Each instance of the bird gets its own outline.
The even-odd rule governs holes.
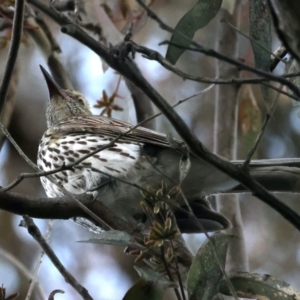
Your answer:
[[[195,215],[201,224],[201,228],[190,216],[181,209],[174,212],[181,233],[196,233],[204,231],[214,231],[226,229],[231,226],[226,217],[213,210],[205,196],[215,192],[227,191],[237,186],[237,182],[205,161],[188,154],[183,142],[175,139],[170,140],[167,135],[142,127],[137,127],[127,134],[126,132],[133,128],[132,124],[111,118],[92,114],[88,102],[81,93],[73,90],[65,90],[61,88],[44,68],[40,66],[49,90],[49,103],[46,111],[47,129],[40,142],[38,151],[37,164],[40,170],[49,171],[73,163],[103,146],[107,147],[76,164],[72,169],[60,171],[51,176],[72,195],[91,194],[95,201],[101,201],[125,220],[137,226],[146,219],[140,204],[142,197],[139,187],[145,189],[149,187],[156,189],[160,187],[163,181],[170,187],[179,184]],[[41,177],[41,182],[48,197],[59,197],[64,195],[63,191],[46,177]],[[180,165],[184,159],[190,160],[190,166],[184,179],[180,183]],[[258,176],[264,179],[263,173],[268,175],[273,173],[271,168],[265,165],[262,173],[259,164],[256,168]],[[85,225],[93,231],[97,232],[95,224],[91,224],[90,220],[75,219],[79,224]],[[179,205],[186,209],[183,199],[179,199]]]

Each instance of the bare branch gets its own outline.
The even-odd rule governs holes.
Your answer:
[[[18,270],[19,274],[21,274],[27,282],[30,282],[33,276],[33,275],[29,269],[25,266],[23,262],[21,262],[19,258],[15,257],[13,254],[1,247],[0,248],[0,257],[8,262]],[[34,286],[39,297],[39,298],[43,300],[47,298],[46,297],[45,294],[40,285],[36,284]]]
[[[43,237],[40,231],[31,218],[27,216],[23,216],[24,221],[26,225],[24,226],[27,228],[28,232],[39,244],[43,250],[47,255],[56,268],[61,274],[64,278],[66,282],[70,284],[82,297],[83,299],[88,300],[93,300],[93,299],[89,294],[87,290],[81,285],[79,283],[71,274],[62,264],[52,249],[47,243],[45,239]]]
[[[221,78],[209,78],[201,76],[195,76],[184,72],[172,64],[163,57],[159,52],[137,44],[132,41],[127,41],[124,45],[128,52],[132,52],[131,51],[143,54],[143,57],[150,60],[155,60],[168,70],[181,77],[184,79],[205,83],[218,84],[238,84],[236,85],[245,84],[259,84],[266,81],[268,81],[271,79],[263,78],[248,78],[250,79],[236,78],[225,79]],[[282,77],[292,77],[294,74],[288,74]]]
[[[183,49],[192,51],[206,54],[207,56],[211,56],[225,61],[230,64],[234,65],[239,68],[253,73],[264,77],[267,79],[280,83],[285,86],[286,86],[291,89],[290,90],[294,92],[297,97],[300,98],[300,89],[295,85],[291,82],[282,76],[273,75],[272,73],[265,72],[261,70],[251,67],[238,61],[224,55],[212,49],[202,47],[201,45],[195,46],[194,45],[191,47],[186,47]],[[179,45],[167,41],[164,42],[160,44],[169,44],[175,46],[179,48],[183,48]]]
[[[73,86],[67,73],[65,69],[62,64],[60,56],[61,50],[58,44],[52,34],[48,26],[45,22],[39,15],[35,15],[34,12],[31,12],[31,16],[26,17],[26,22],[31,25],[27,30],[28,33],[36,43],[46,60],[52,75],[56,82],[64,89],[73,89]]]
[[[25,300],[30,300],[34,289],[38,284],[37,283],[37,279],[40,269],[42,263],[42,259],[45,253],[42,249],[38,257],[37,263],[35,268],[34,273],[30,281],[30,286],[29,286]],[[48,244],[50,238],[54,222],[54,220],[50,220],[48,223],[47,229],[45,235],[45,240]]]
[[[26,162],[29,166],[36,170],[37,168],[37,167],[27,156],[22,150],[19,146],[14,140],[8,131],[1,122],[0,124],[0,128],[2,132],[6,137],[12,144],[18,152]]]
[[[47,219],[67,219],[79,217],[85,218],[91,221],[97,226],[101,227],[106,230],[113,228],[117,230],[121,230],[131,232],[136,228],[136,224],[131,224],[125,221],[115,214],[102,203],[102,201],[93,201],[92,197],[85,195],[77,196],[81,203],[94,212],[103,220],[110,225],[110,227],[103,228],[101,222],[100,224],[80,208],[70,197],[66,196],[59,198],[40,198],[30,197],[10,192],[0,193],[0,209],[19,215],[29,215],[34,218]]]
[[[286,62],[279,56],[278,57],[276,50],[274,53],[270,51],[264,46],[260,43],[246,34],[244,33],[235,26],[228,21],[229,20],[224,19],[223,20],[225,23],[247,39],[254,43],[263,49],[268,53],[269,53],[272,59],[274,60],[276,59],[279,63],[280,61],[284,63]]]
[[[279,93],[276,98],[274,100],[271,106],[271,111],[266,114],[264,121],[261,128],[260,132],[257,137],[253,146],[250,150],[248,154],[247,158],[244,162],[242,166],[242,168],[247,168],[249,165],[251,161],[252,157],[257,149],[258,146],[263,136],[268,125],[272,115],[273,115],[278,101],[279,95]]]
[[[149,121],[145,121],[143,126],[153,130],[155,129],[155,123],[154,118],[150,118],[154,113],[154,108],[153,110],[152,104],[150,100],[145,93],[129,80],[125,77],[125,82],[131,94],[135,108],[136,111],[137,121],[139,123],[144,120],[148,120]]]
[[[192,47],[182,47],[179,45],[174,44],[168,41],[161,43],[162,44],[166,43],[184,49],[202,53],[208,56],[214,57],[218,59],[222,60],[239,68],[243,70],[246,70],[269,79],[280,83],[288,87],[300,98],[300,89],[295,85],[283,77],[274,75],[270,73],[251,67],[241,62],[216,51],[212,49],[204,47],[186,37],[185,35],[178,32],[170,27],[166,24],[141,0],[136,0],[146,11],[150,18],[156,21],[162,29],[179,36],[184,39],[189,41]]]
[[[13,30],[12,37],[8,54],[8,57],[3,77],[1,82],[0,89],[0,116],[4,105],[8,89],[13,72],[16,61],[21,40],[22,33],[23,27],[23,20],[24,12],[25,0],[16,0],[15,5],[15,12],[13,20]]]

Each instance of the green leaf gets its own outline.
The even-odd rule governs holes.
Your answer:
[[[256,68],[264,71],[269,72],[270,68],[270,56],[272,40],[271,25],[271,17],[268,5],[267,0],[250,0],[249,6],[250,30],[251,45],[253,50],[255,63]],[[264,85],[260,85],[263,96],[265,100],[269,100],[269,88]]]
[[[82,243],[90,243],[103,244],[114,245],[125,246],[132,245],[134,242],[132,238],[128,233],[116,230],[111,230],[109,231],[98,233],[96,238],[91,239],[84,241],[79,241]]]
[[[124,300],[140,300],[144,299],[151,300],[162,300],[164,295],[164,289],[171,287],[173,288],[178,286],[176,284],[167,280],[160,274],[151,269],[143,267],[142,268],[135,266],[135,268],[141,277],[136,284],[135,284],[128,290],[123,299]]]
[[[198,0],[194,7],[183,16],[176,26],[175,30],[179,33],[184,34],[187,38],[192,39],[198,29],[205,27],[215,16],[219,10],[222,4],[222,0]],[[170,63],[175,64],[179,58],[185,50],[172,45],[169,45],[166,56],[166,58]],[[183,47],[189,47],[190,42],[174,33],[171,38],[170,42]]]
[[[238,297],[245,298],[249,298],[271,300],[300,300],[300,292],[292,287],[288,284],[282,281],[278,280],[274,278],[269,275],[254,274],[241,272],[235,275],[230,278],[232,284],[236,292]],[[222,280],[220,287],[220,293],[227,295],[231,295],[226,282]]]
[[[123,299],[124,300],[139,300],[143,299],[152,300],[159,300],[163,299],[164,291],[161,287],[154,283],[149,281],[147,281],[144,279],[139,279],[137,283],[136,283],[128,290]]]
[[[223,274],[220,267],[219,262],[215,254],[214,247],[218,255],[219,259],[222,266],[225,267],[227,249],[229,243],[231,239],[231,236],[219,233],[221,234],[216,234],[211,237],[211,241],[207,240],[198,251],[194,259],[188,275],[187,284],[188,295],[190,300],[211,300],[219,291],[219,285],[222,278]]]

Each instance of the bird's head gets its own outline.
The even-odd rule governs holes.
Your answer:
[[[76,91],[72,90],[65,90],[59,87],[59,86],[54,80],[48,72],[41,66],[40,67],[41,69],[46,81],[48,88],[50,99],[49,104],[47,108],[46,115],[48,127],[53,126],[62,120],[69,117],[85,115],[91,115],[89,104],[82,94]]]

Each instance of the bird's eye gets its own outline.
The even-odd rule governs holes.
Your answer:
[[[82,98],[78,98],[78,103],[82,106],[86,105],[85,104],[84,100]]]

